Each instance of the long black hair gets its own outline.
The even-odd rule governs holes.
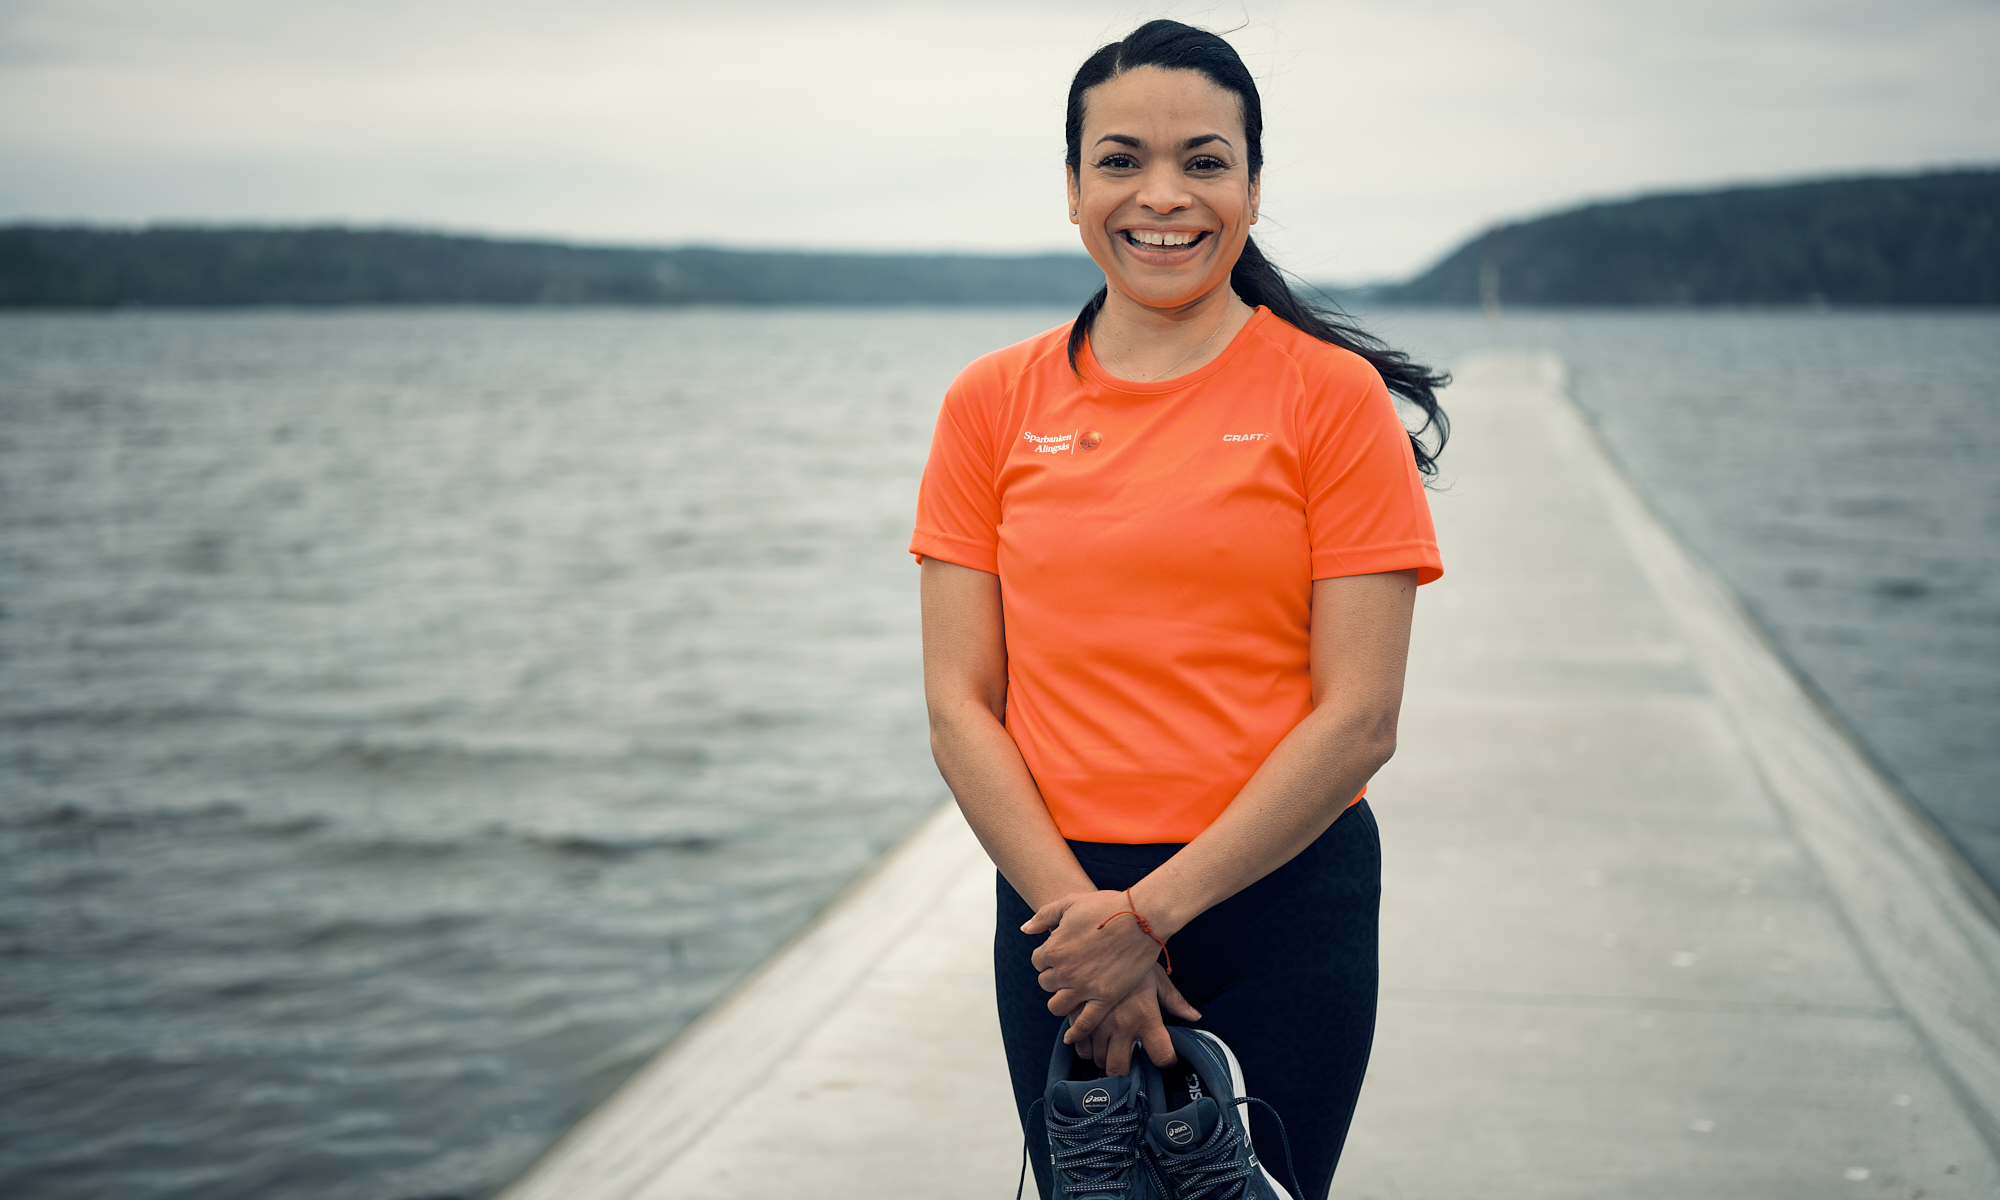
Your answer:
[[[1267,306],[1273,314],[1315,338],[1358,354],[1375,368],[1391,392],[1423,412],[1424,422],[1409,435],[1417,467],[1426,477],[1437,474],[1436,459],[1449,435],[1449,424],[1435,393],[1450,380],[1360,329],[1339,309],[1297,296],[1282,273],[1249,238],[1231,274],[1231,287],[1246,304]],[[1101,47],[1080,66],[1069,89],[1066,120],[1066,163],[1080,180],[1085,95],[1090,89],[1133,69],[1147,66],[1196,72],[1240,99],[1251,179],[1259,176],[1263,160],[1261,100],[1254,80],[1235,50],[1217,34],[1163,18],[1141,26],[1124,39]],[[1078,353],[1106,299],[1108,290],[1100,287],[1073,322],[1067,346],[1070,365],[1077,370]],[[1426,445],[1426,434],[1433,436],[1436,445]]]

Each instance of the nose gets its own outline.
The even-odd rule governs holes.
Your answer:
[[[1190,206],[1193,200],[1185,188],[1177,163],[1169,157],[1155,162],[1146,171],[1135,199],[1138,204],[1160,215],[1166,215]]]

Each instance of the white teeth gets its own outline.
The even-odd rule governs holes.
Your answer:
[[[1164,231],[1135,229],[1128,231],[1134,239],[1148,245],[1166,247],[1176,247],[1190,244],[1200,235],[1189,231]]]

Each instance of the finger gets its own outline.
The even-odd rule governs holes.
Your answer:
[[[1114,1041],[1110,1034],[1110,1027],[1115,1021],[1100,1026],[1093,1033],[1089,1040],[1089,1056],[1098,1067],[1101,1073],[1111,1073],[1106,1071],[1107,1055]]]
[[[1057,1016],[1067,1016],[1084,1003],[1083,998],[1072,989],[1064,989],[1053,994],[1047,1003],[1048,1011]],[[1076,1044],[1077,1038],[1072,1035],[1065,1039],[1071,1044]]]
[[[1062,916],[1072,902],[1072,896],[1064,896],[1043,906],[1025,923],[1021,927],[1022,932],[1029,934],[1043,933],[1054,929],[1060,924]]]
[[[1090,1056],[1101,1068],[1107,1060],[1107,1056],[1117,1039],[1113,1028],[1120,1023],[1114,1015],[1096,1028],[1092,1033],[1090,1039]]]
[[[1187,1021],[1198,1021],[1202,1015],[1183,996],[1162,970],[1156,974],[1160,1007],[1168,1014]]]
[[[1129,1073],[1132,1065],[1134,1042],[1128,1037],[1113,1038],[1103,1069],[1107,1075],[1125,1075]]]
[[[1170,1066],[1178,1058],[1167,1029],[1161,1020],[1155,1016],[1141,1032],[1140,1041],[1146,1053],[1155,1066],[1163,1068]]]
[[[1061,990],[1063,985],[1058,972],[1053,968],[1045,968],[1038,973],[1038,983],[1044,990],[1052,993]]]
[[[1079,1045],[1094,1032],[1111,1010],[1111,1005],[1101,1000],[1092,999],[1084,1002],[1080,1007],[1071,1013],[1071,1026],[1068,1038],[1071,1045]],[[1072,993],[1057,993],[1059,997]]]

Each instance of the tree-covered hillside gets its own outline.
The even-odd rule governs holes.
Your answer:
[[[0,226],[0,307],[104,307],[138,305],[549,304],[1078,304],[1103,281],[1083,254],[1016,257],[885,255],[591,247],[392,230],[171,227],[125,230],[70,226]],[[1366,291],[1372,303],[1477,304],[1489,296],[1508,305],[1947,305],[2000,304],[2000,169],[1947,171],[1655,195],[1593,205],[1497,228],[1466,243],[1413,281]]]
[[[1597,204],[1497,228],[1471,240],[1414,280],[1377,291],[1372,299],[1393,303],[1474,304],[1482,302],[1482,278],[1503,305],[1797,305],[2000,305],[2000,170],[1956,170],[1908,176],[1848,178],[1783,185],[1657,195]]]
[[[575,304],[1081,304],[1102,282],[1102,275],[1082,254],[1015,257],[829,254],[683,249],[599,248],[400,231],[338,228],[153,228],[138,230],[18,225],[0,228],[0,307],[101,307],[135,305]]]

